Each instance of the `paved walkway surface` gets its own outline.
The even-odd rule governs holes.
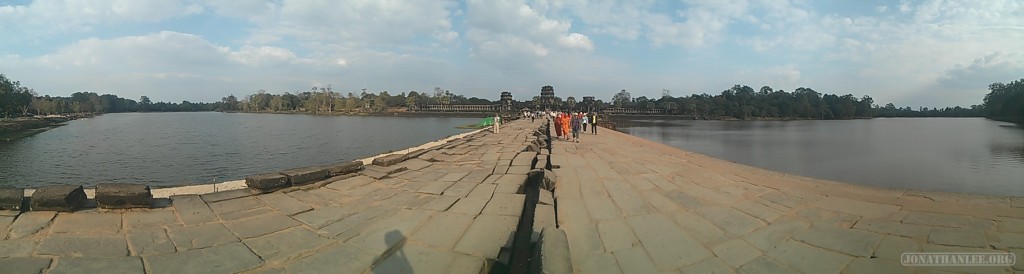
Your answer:
[[[580,143],[555,141],[551,157],[558,179],[556,191],[558,223],[568,236],[574,270],[581,273],[865,273],[960,272],[1003,273],[1024,270],[1024,263],[1018,262],[1014,267],[904,267],[898,261],[902,252],[957,252],[1010,251],[1016,253],[1019,261],[1024,259],[1024,198],[991,197],[872,188],[777,173],[688,152],[602,128],[598,135],[584,134]]]
[[[336,177],[312,186],[256,195],[243,190],[200,195],[172,196],[173,206],[160,209],[134,210],[88,210],[69,213],[35,211],[19,214],[6,211],[0,215],[0,273],[336,273],[477,273],[492,266],[502,248],[511,239],[524,203],[522,187],[536,152],[521,152],[539,124],[517,121],[503,127],[501,134],[480,133],[454,141],[414,158],[389,167],[368,166],[356,176]],[[552,207],[549,224],[554,222]]]

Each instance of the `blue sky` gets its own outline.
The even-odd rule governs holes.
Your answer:
[[[871,95],[876,103],[931,107],[980,104],[989,84],[1024,78],[1024,1],[805,1],[801,0],[731,1],[709,0],[684,1],[484,0],[448,1],[412,0],[325,1],[311,0],[244,1],[214,0],[66,0],[0,1],[0,72],[43,94],[65,96],[77,91],[92,91],[136,99],[144,94],[158,101],[215,101],[229,94],[246,95],[262,89],[274,93],[301,91],[329,84],[337,91],[431,91],[435,86],[461,94],[496,100],[501,90],[511,91],[517,100],[526,100],[538,94],[541,86],[553,85],[559,97],[592,95],[605,100],[623,88],[635,96],[659,97],[663,88],[678,96],[699,93],[716,94],[736,84],[787,90],[808,87],[824,93]]]

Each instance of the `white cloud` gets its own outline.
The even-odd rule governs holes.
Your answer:
[[[172,18],[199,13],[203,11],[202,6],[177,0],[153,0],[147,1],[125,0],[38,0],[26,5],[10,5],[0,6],[0,33],[14,32],[20,35],[39,35],[73,31],[88,31],[97,26],[130,22],[157,22]]]
[[[594,51],[594,44],[586,35],[571,31],[571,21],[554,19],[540,13],[529,5],[520,1],[512,0],[491,1],[477,0],[468,0],[467,5],[467,24],[469,29],[466,33],[466,38],[471,44],[470,54],[479,60],[504,70],[525,69],[533,69],[540,59],[555,54],[584,54]]]

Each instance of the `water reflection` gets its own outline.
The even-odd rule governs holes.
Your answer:
[[[717,121],[620,119],[614,119],[619,129],[627,133],[696,152],[737,162],[800,175],[875,186],[1001,195],[1024,196],[1024,185],[1019,182],[1024,176],[1024,129],[985,119],[957,118],[878,119],[834,121]]]

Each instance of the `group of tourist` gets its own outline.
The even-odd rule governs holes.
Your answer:
[[[553,122],[555,131],[557,138],[578,143],[580,139],[579,137],[580,131],[586,132],[589,125],[591,129],[591,134],[596,135],[597,133],[597,116],[595,113],[569,112],[550,112],[549,114]]]

